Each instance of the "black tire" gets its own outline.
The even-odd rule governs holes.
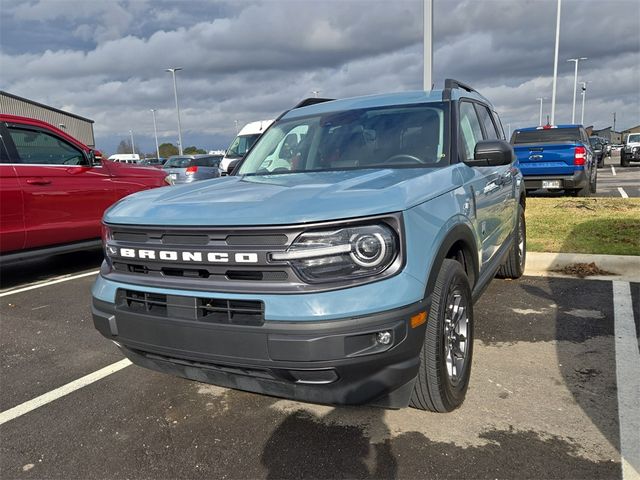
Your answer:
[[[591,194],[595,194],[597,191],[597,175],[598,173],[597,168],[593,167],[593,176],[591,181],[590,182],[589,189]]]
[[[524,210],[521,204],[518,207],[518,219],[513,234],[513,243],[505,262],[499,269],[496,275],[497,278],[519,279],[523,274],[525,269],[526,259],[526,224]]]
[[[589,197],[590,195],[590,183],[587,183],[583,188],[575,189],[570,191],[571,195],[575,197]]]
[[[621,151],[620,156],[620,165],[623,167],[629,167],[630,163],[623,151]]]
[[[420,353],[420,367],[409,405],[421,410],[444,413],[452,411],[463,403],[469,383],[472,360],[473,346],[473,306],[469,281],[460,263],[450,259],[445,259],[436,280],[422,349]],[[454,354],[450,342],[454,343],[457,355],[462,354],[463,362],[460,367],[450,370],[447,360],[460,357]],[[452,333],[448,326],[453,323],[457,324],[459,332]]]
[[[604,168],[604,155],[598,160],[597,167],[600,168]]]

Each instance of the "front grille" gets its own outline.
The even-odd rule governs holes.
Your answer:
[[[118,290],[116,297],[117,309],[138,314],[208,323],[259,326],[264,324],[264,305],[263,301],[220,299],[159,294],[126,289],[128,290]]]

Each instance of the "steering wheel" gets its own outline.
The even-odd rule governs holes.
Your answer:
[[[409,160],[410,162],[422,164],[425,163],[423,160],[415,156],[407,154],[401,154],[397,154],[390,157],[385,160],[383,164],[394,163],[403,163],[403,161]]]

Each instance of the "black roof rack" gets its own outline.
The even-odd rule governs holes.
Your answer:
[[[470,92],[477,92],[475,89],[468,85],[464,83],[454,79],[446,79],[445,82],[445,89],[447,89],[460,88]]]
[[[334,99],[326,98],[310,97],[312,98],[307,98],[303,100],[296,105],[291,109],[294,109],[304,107],[312,105],[329,101],[336,100]]]

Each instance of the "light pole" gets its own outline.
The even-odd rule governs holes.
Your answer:
[[[585,106],[586,90],[587,90],[586,86],[588,82],[584,81],[580,82],[582,86],[582,106],[581,121],[581,125],[585,126],[584,125],[584,118]]]
[[[136,154],[135,153],[134,139],[133,132],[130,128],[129,132],[130,134],[131,144],[132,154]]]
[[[151,110],[153,116],[154,132],[156,148],[157,157],[158,159],[160,158],[158,140],[157,129],[156,118],[156,114],[155,116],[156,109],[150,109],[150,112]]]
[[[539,109],[539,126],[542,126],[543,116],[543,103],[544,97],[539,97],[536,99],[540,102]]]
[[[576,100],[578,77],[578,67],[579,61],[588,59],[585,57],[580,57],[576,58],[568,59],[567,62],[575,62],[574,82],[573,99],[572,115],[572,119],[571,123],[575,125],[575,116]]]
[[[551,125],[555,125],[555,117],[556,95],[557,80],[558,62],[560,32],[561,5],[562,0],[557,0],[557,15],[556,32],[555,47],[554,64],[554,68],[552,92],[551,113],[551,117],[550,121]]]
[[[613,118],[613,129],[612,127],[613,132],[615,132],[616,122],[616,112],[612,112]]]
[[[433,83],[432,77],[433,63],[433,48],[432,44],[433,40],[433,0],[423,0],[423,38],[423,61],[424,65],[423,82],[423,89],[426,91],[431,91]]]
[[[181,66],[180,68],[169,68],[164,71],[171,72],[173,77],[173,81],[175,101],[178,125],[178,140],[179,144],[178,146],[179,150],[179,154],[182,155],[183,153],[183,147],[181,131],[180,112],[179,108],[177,88],[176,77],[176,72],[182,70]]]

